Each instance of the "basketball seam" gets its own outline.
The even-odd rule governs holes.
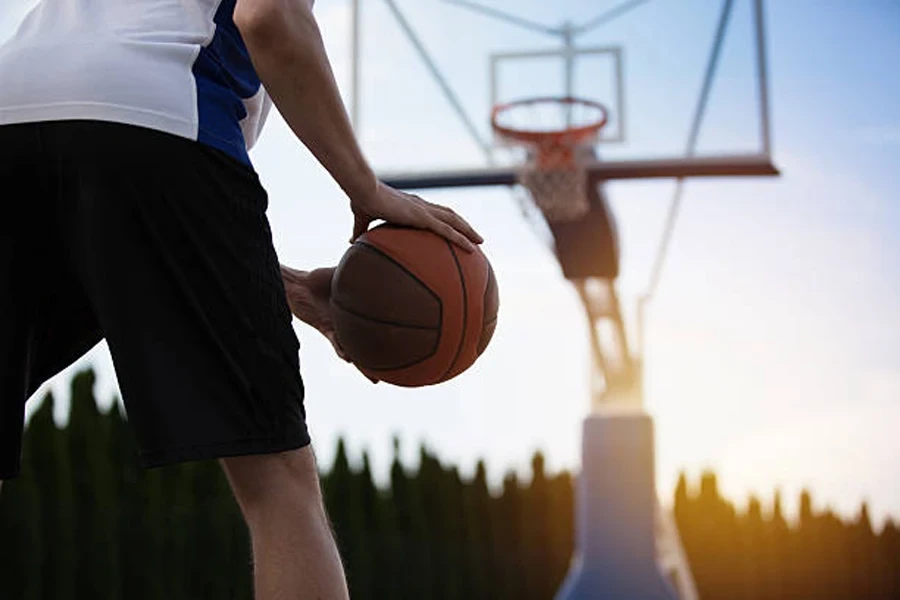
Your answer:
[[[443,302],[439,295],[432,290],[428,285],[401,263],[385,252],[375,246],[364,241],[357,240],[354,244],[380,255],[406,273],[424,288],[428,294],[432,296],[438,304],[439,311],[438,320],[439,324],[437,328],[438,334],[434,349],[426,358],[429,358],[435,354],[439,347],[442,335],[443,325],[443,315],[444,311]]]
[[[401,370],[413,367],[421,363],[434,355],[432,354],[423,358],[417,359],[413,362],[401,364],[397,366],[383,367],[374,367],[363,365],[357,365],[369,371],[379,373],[383,373]]]
[[[375,323],[395,326],[401,328],[430,331],[439,331],[440,327],[409,324],[382,319],[370,316],[349,308],[336,300],[332,299],[333,304],[342,310],[352,315]]]
[[[482,301],[482,306],[483,310],[487,305],[487,301],[489,293],[491,290],[492,282],[496,287],[496,283],[495,276],[493,270],[489,264],[488,267],[488,276]],[[493,318],[489,321],[483,322],[483,328],[497,321],[498,315],[499,314],[495,314]]]
[[[496,282],[494,273],[492,267],[488,263],[488,275],[482,300],[482,315],[484,320],[487,316],[485,309],[488,303],[488,299],[493,284],[496,288]],[[483,321],[481,332],[476,350],[479,359],[488,346],[481,347],[481,343],[485,336],[485,332],[489,329],[494,329],[498,320],[499,314],[495,313],[493,317],[489,320]]]
[[[395,265],[407,274],[423,287],[438,303],[441,310],[442,310],[443,306],[440,296],[435,293],[428,285],[401,263],[377,247],[367,242],[357,240],[354,244],[376,253]]]
[[[437,301],[439,310],[438,320],[439,326],[435,329],[437,333],[436,339],[433,347],[429,353],[423,357],[412,363],[395,367],[384,369],[371,368],[364,365],[360,365],[361,367],[374,372],[384,372],[400,370],[418,365],[436,355],[439,349],[443,334],[443,323],[444,309],[443,302],[439,296],[423,281],[398,261],[385,252],[373,245],[361,240],[358,240],[353,243],[364,249],[378,254],[395,265],[418,283]],[[355,315],[364,318],[369,318],[363,315]]]
[[[455,356],[453,360],[448,368],[439,380],[443,381],[447,376],[455,367],[460,357],[466,339],[468,314],[468,301],[466,284],[464,274],[454,248],[448,240],[447,245],[456,266],[460,279],[462,294],[463,318],[461,338]]]
[[[359,367],[374,372],[388,372],[400,370],[415,366],[432,357],[436,354],[438,348],[437,345],[427,354],[410,362],[393,365],[386,367],[374,367],[358,362],[354,363]],[[335,306],[354,316],[384,324],[397,325],[393,323],[385,321],[378,321],[346,309],[338,303],[334,302]],[[422,328],[414,326],[398,325],[402,328],[408,328],[423,331],[436,331],[438,340],[441,333],[439,328]]]

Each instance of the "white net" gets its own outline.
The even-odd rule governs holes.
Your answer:
[[[529,192],[535,204],[541,211],[549,222],[561,222],[578,220],[586,214],[590,208],[587,190],[588,178],[585,170],[577,165],[561,166],[548,169],[529,162],[520,172],[519,177],[520,182]]]

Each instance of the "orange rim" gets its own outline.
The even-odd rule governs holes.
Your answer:
[[[495,132],[504,137],[523,143],[546,147],[573,146],[593,138],[608,123],[608,111],[605,106],[597,102],[573,97],[538,97],[501,104],[494,107],[492,111],[491,123]],[[499,116],[503,113],[513,109],[542,103],[553,103],[573,106],[578,105],[590,107],[599,110],[601,117],[591,123],[558,130],[551,130],[547,131],[520,129],[499,124]]]

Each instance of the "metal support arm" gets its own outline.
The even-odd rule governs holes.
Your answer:
[[[573,282],[584,306],[589,325],[589,330],[592,361],[592,376],[594,380],[592,394],[594,408],[598,407],[601,398],[612,397],[608,392],[613,389],[624,391],[635,391],[639,381],[636,365],[629,347],[618,296],[612,280],[596,278],[588,278]],[[609,333],[604,336],[604,331]]]

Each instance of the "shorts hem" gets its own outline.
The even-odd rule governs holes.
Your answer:
[[[139,459],[143,468],[149,469],[167,466],[185,462],[200,461],[251,455],[272,454],[299,449],[310,445],[311,441],[310,436],[306,433],[285,437],[269,437],[251,438],[214,444],[181,447],[173,449],[156,450],[139,453]]]

